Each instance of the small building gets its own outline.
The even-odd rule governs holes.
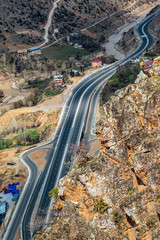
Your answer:
[[[54,75],[53,79],[54,78],[55,79],[59,79],[63,78],[63,75]]]
[[[153,65],[153,61],[152,60],[148,60],[147,63],[147,64],[152,66]]]
[[[41,54],[41,50],[40,47],[31,47],[33,48],[29,48],[28,51],[29,55],[40,54]]]
[[[74,49],[75,48],[83,49],[83,45],[79,44],[80,43],[75,43],[74,45]]]
[[[102,65],[102,61],[99,59],[92,61],[92,66],[93,68],[97,67],[101,67]]]
[[[27,49],[31,52],[35,51],[40,50],[40,47],[34,47]]]
[[[140,61],[139,57],[132,57],[131,62],[131,63],[135,63],[140,62]]]
[[[59,77],[58,79],[54,79],[55,85],[56,86],[58,86],[63,85],[64,81],[62,77],[61,80]]]
[[[59,33],[59,29],[57,28],[55,28],[54,31],[54,33]]]
[[[78,37],[79,34],[76,32],[74,33],[69,34],[73,37]]]
[[[0,202],[0,222],[1,224],[6,214],[7,208],[7,203],[5,202]]]
[[[149,65],[144,65],[143,68],[145,70],[147,70],[151,68],[153,66]]]
[[[150,60],[148,59],[143,59],[143,62],[148,62]]]
[[[144,71],[149,69],[152,68],[153,62],[152,60],[147,60],[149,61],[145,62],[144,61],[143,68]]]
[[[40,47],[31,47],[33,48],[29,48],[28,51],[29,55],[40,54],[41,54],[41,50]]]
[[[63,75],[54,75],[53,79],[54,77],[54,80],[55,86],[59,86],[64,84],[64,80]]]
[[[70,71],[70,76],[73,77],[79,75],[79,70],[73,69]]]
[[[24,50],[19,50],[16,52],[20,55],[26,55],[27,53],[27,49],[22,49]]]

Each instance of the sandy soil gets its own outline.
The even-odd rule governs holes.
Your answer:
[[[101,149],[101,145],[99,141],[100,140],[95,140],[91,145],[91,150],[90,148],[89,154],[93,155],[97,154],[97,152]]]
[[[145,18],[149,11],[151,11],[152,7],[151,8],[147,8],[147,10],[143,11],[138,14],[137,14],[135,10],[135,13],[134,18],[136,18],[136,21],[135,19],[130,23],[131,22],[126,22],[126,24],[118,29],[119,32],[110,36],[109,39],[109,41],[103,44],[103,46],[106,50],[107,55],[113,55],[118,59],[125,57],[124,56],[124,54],[117,50],[117,49],[116,45],[118,41],[122,38],[123,34],[123,33],[128,31],[133,27],[134,27],[139,23]]]
[[[31,147],[21,147],[20,149],[20,153],[16,153],[17,149],[15,148],[8,149],[2,150],[0,152],[0,184],[2,187],[6,187],[9,183],[11,183],[19,181],[21,186],[24,184],[28,175],[27,169],[26,168],[21,162],[19,158],[19,157],[21,153],[22,152],[30,148]],[[15,165],[6,165],[7,162],[9,162],[12,161],[16,163]],[[17,173],[20,176],[16,176]]]
[[[40,173],[42,171],[44,166],[46,162],[46,160],[44,159],[46,152],[46,150],[38,150],[40,151],[36,151],[30,154],[29,157],[38,165]]]
[[[13,88],[16,81],[18,82],[21,79],[16,78],[12,78],[10,79],[4,80],[0,80],[0,89],[3,90],[4,94],[7,97],[3,100],[7,102],[8,102],[8,99],[6,98],[10,97],[11,98],[12,96],[12,100],[9,104],[15,101],[19,100],[23,99],[22,100],[30,94],[29,91],[25,90],[24,92],[24,90],[22,91],[18,89]]]

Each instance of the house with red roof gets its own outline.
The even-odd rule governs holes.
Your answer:
[[[148,60],[147,63],[147,64],[152,66],[153,65],[153,61],[152,60]]]
[[[92,61],[92,66],[93,68],[97,67],[101,67],[102,65],[102,61],[99,59]]]
[[[139,57],[132,57],[131,62],[134,63],[140,62],[140,61]]]
[[[145,70],[149,69],[153,66],[149,65],[144,65],[143,68]]]
[[[145,62],[144,66],[143,64],[143,69],[146,70],[150,69],[152,67],[153,63],[153,61],[151,60],[147,60],[149,61]]]

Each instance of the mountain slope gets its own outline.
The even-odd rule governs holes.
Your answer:
[[[160,83],[159,79],[160,75],[160,58],[154,62],[154,67],[149,71],[147,76],[141,72],[134,84],[130,85],[123,89],[117,91],[113,97],[104,106],[105,112],[97,127],[97,135],[101,144],[101,153],[99,158],[87,156],[82,159],[78,159],[74,166],[74,170],[61,180],[58,189],[58,195],[52,208],[59,211],[58,217],[55,217],[48,228],[34,237],[34,239],[38,240],[46,238],[51,239],[76,240],[81,239],[86,240],[90,239],[125,240],[158,240],[160,237],[160,193],[159,189],[160,177],[160,166],[159,162],[160,150]]]
[[[66,33],[73,32],[91,25],[92,24],[103,18],[108,16],[113,13],[117,11],[125,9],[130,6],[134,3],[137,3],[129,10],[133,11],[135,8],[147,3],[148,4],[152,3],[156,3],[158,1],[153,0],[149,1],[150,0],[142,0],[138,1],[134,0],[130,1],[126,0],[117,0],[119,1],[111,0],[113,1],[105,0],[101,0],[97,1],[93,0],[86,1],[76,0],[78,1],[68,0],[62,0],[61,2],[60,0],[58,7],[55,12],[54,17],[54,25],[59,27],[60,31],[62,34]],[[119,14],[121,15],[117,16],[117,20],[118,22],[118,17],[123,14]],[[115,25],[111,21],[110,25],[111,24]]]
[[[1,0],[0,9],[1,13],[2,13],[0,17],[0,30],[4,30],[4,28],[13,29],[27,29],[25,28],[31,29],[35,29],[41,25],[39,24],[43,24],[46,19],[50,7],[51,1],[49,0],[29,0],[31,1],[24,0],[20,0],[18,1],[14,0],[8,1],[10,0]]]

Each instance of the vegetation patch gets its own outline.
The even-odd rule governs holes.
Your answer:
[[[58,197],[58,188],[54,188],[50,191],[49,192],[49,198],[51,199],[52,197],[56,197],[54,198]]]
[[[157,51],[149,50],[145,52],[147,53],[144,54],[145,57],[152,57],[150,58],[155,57],[159,56],[159,53]]]
[[[47,91],[45,91],[45,95],[48,96],[55,96],[62,93],[62,90],[51,90],[53,91],[49,90]]]
[[[40,134],[38,130],[39,129],[26,129],[23,131],[20,130],[17,135],[10,139],[6,138],[6,136],[1,136],[0,139],[0,150],[6,149],[8,148],[15,147],[17,145],[25,146],[27,145],[31,145],[39,142],[40,140]]]
[[[106,212],[109,207],[107,203],[105,203],[103,199],[100,199],[98,202],[94,203],[94,210],[98,212],[103,213],[105,210]]]
[[[127,63],[119,68],[118,68],[116,73],[112,76],[105,86],[102,93],[102,99],[104,103],[109,100],[112,95],[119,89],[123,88],[130,84],[134,83],[135,80],[140,71],[140,66],[139,64],[135,64]]]
[[[48,59],[51,60],[65,60],[69,58],[70,57],[80,57],[85,56],[89,54],[89,52],[88,50],[80,49],[75,48],[66,44],[61,44],[63,45],[58,44],[60,45],[54,45],[50,47],[46,48],[42,50],[42,55]]]
[[[122,217],[119,212],[115,209],[112,211],[113,217],[112,219],[114,220],[115,223],[121,222],[120,221]]]

